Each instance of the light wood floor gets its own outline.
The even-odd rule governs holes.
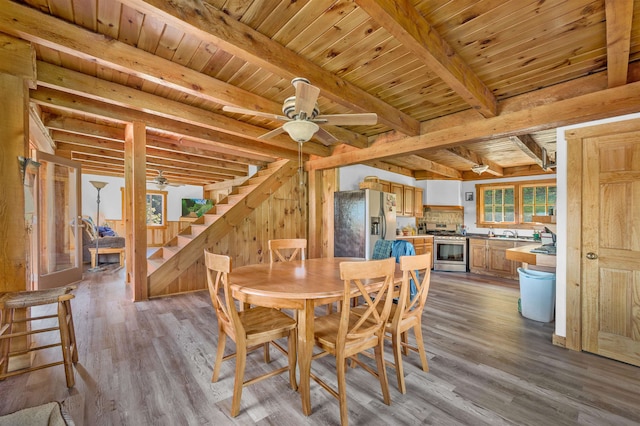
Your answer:
[[[466,273],[434,273],[424,319],[424,331],[431,372],[422,373],[416,353],[405,362],[407,395],[398,393],[393,370],[389,370],[392,406],[384,406],[377,381],[361,368],[350,370],[347,377],[349,414],[352,425],[456,424],[475,425],[525,424],[530,425],[640,425],[640,368],[585,353],[569,351],[552,345],[553,324],[543,324],[522,318],[517,311],[518,291],[510,281],[494,280]],[[210,383],[216,344],[216,320],[207,293],[202,292],[132,304],[126,294],[122,269],[113,269],[97,274],[87,274],[79,285],[73,305],[80,360],[76,368],[76,388],[67,390],[62,367],[55,367],[0,381],[0,415],[54,400],[68,400],[79,425],[301,425],[339,424],[338,402],[312,381],[311,394],[313,413],[308,417],[302,416],[298,394],[290,389],[284,374],[244,389],[240,415],[234,419],[228,416],[232,391],[234,361],[224,362],[219,383]],[[328,357],[313,362],[313,372],[336,384],[332,358]],[[259,352],[251,354],[247,370],[248,377],[266,367]],[[284,365],[284,358],[274,350],[272,364]]]

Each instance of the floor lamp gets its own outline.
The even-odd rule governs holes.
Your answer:
[[[95,252],[95,266],[87,270],[90,272],[94,272],[103,271],[104,268],[99,267],[99,254],[98,250],[99,242],[99,218],[100,208],[99,210],[100,202],[100,193],[101,189],[107,185],[107,182],[93,181],[89,181],[97,190],[97,202],[96,227],[96,232],[95,239],[96,243]]]

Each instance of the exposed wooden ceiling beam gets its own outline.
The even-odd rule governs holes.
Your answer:
[[[41,61],[37,61],[38,85],[75,94],[104,102],[129,108],[196,125],[200,125],[223,132],[256,139],[268,131],[264,128],[245,123],[211,111],[202,109],[139,90],[104,80]],[[345,143],[360,147],[366,147],[367,139],[362,135],[334,126],[327,126],[333,135]],[[271,138],[285,144],[293,142],[287,134]]]
[[[81,28],[27,6],[6,0],[0,0],[0,31],[64,52],[73,56],[94,62],[140,78],[218,103],[238,105],[267,112],[273,112],[273,108],[280,108],[278,104],[249,92],[207,76],[196,71],[116,40]]]
[[[250,27],[232,18],[223,12],[206,3],[180,1],[168,2],[164,0],[123,0],[122,3],[149,15],[157,18],[171,26],[209,42],[246,61],[255,64],[277,75],[290,79],[297,77],[305,77],[322,90],[322,95],[357,112],[374,112],[378,114],[379,122],[410,135],[417,135],[419,131],[419,122],[408,115],[396,109],[377,98],[325,70]]]
[[[503,176],[503,168],[496,163],[475,153],[471,151],[463,145],[459,145],[459,146],[448,148],[445,150],[450,154],[463,159],[469,162],[471,166],[476,165],[486,165],[490,167],[486,172],[494,175],[495,176]]]
[[[437,32],[416,9],[412,2],[408,0],[354,0],[362,9],[420,59],[438,76],[470,105],[486,117],[494,117],[497,113],[497,102],[491,91],[442,37]]]
[[[206,144],[186,140],[182,138],[177,140],[158,136],[151,130],[147,128],[147,145],[161,149],[172,151],[179,151],[205,157],[212,157],[245,164],[255,165],[260,167],[275,160],[276,156],[269,156],[239,151],[220,144],[208,142]],[[124,128],[93,123],[61,115],[55,115],[47,113],[44,117],[45,126],[53,130],[58,130],[68,133],[78,134],[121,142],[124,142]]]
[[[40,110],[39,106],[34,104],[30,104],[29,111],[29,140],[36,146],[38,150],[46,153],[53,154],[55,148],[55,144],[51,138],[47,129],[44,125],[41,119],[39,110]]]
[[[609,87],[616,87],[627,83],[630,50],[634,0],[605,0],[606,29],[607,49],[607,67]]]
[[[185,136],[205,142],[214,141],[252,152],[263,153],[289,159],[297,159],[296,143],[282,144],[275,141],[269,141],[270,145],[262,142],[233,135],[194,125],[160,117],[145,113],[93,100],[46,88],[40,88],[35,91],[31,91],[30,96],[33,102],[69,111],[79,112],[93,117],[108,118],[118,122],[125,120],[144,122],[147,126],[173,134],[178,137]],[[325,152],[325,148],[317,144],[305,144],[307,151],[321,155]]]
[[[368,162],[362,163],[371,167],[390,172],[410,177],[414,177],[414,171],[405,167],[397,166],[381,160],[374,160]]]
[[[640,110],[637,100],[640,96],[640,82],[627,84],[623,87],[617,87],[583,95],[549,104],[545,104],[509,113],[504,113],[499,116],[461,124],[457,127],[438,130],[431,133],[382,144],[377,144],[372,147],[310,161],[307,166],[311,171],[332,168],[377,159],[389,157],[391,152],[395,156],[441,147],[445,148],[467,142],[478,142],[548,129],[636,112]]]
[[[510,137],[510,139],[517,147],[531,158],[541,167],[543,166],[544,158],[543,160],[544,155],[542,147],[535,141],[531,135],[527,134],[523,134],[521,135],[515,135]]]
[[[403,163],[411,166],[416,171],[414,174],[422,171],[435,173],[442,176],[450,178],[459,179],[461,178],[461,174],[458,170],[451,168],[430,160],[419,155],[409,155],[402,158]]]
[[[228,170],[230,174],[234,174],[238,173],[239,176],[246,176],[249,168],[245,165],[221,161],[209,158],[200,157],[178,152],[165,151],[158,149],[147,147],[146,152],[148,161],[154,158],[172,160],[186,168],[191,164],[201,165],[219,171]],[[103,141],[92,140],[86,136],[57,134],[56,137],[57,145],[57,149],[69,150],[77,152],[98,152],[96,150],[110,149],[114,148],[119,152],[124,152],[124,143],[109,141]],[[111,144],[106,148],[105,143]],[[83,137],[86,140],[78,140]]]

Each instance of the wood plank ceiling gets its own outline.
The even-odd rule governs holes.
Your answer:
[[[161,169],[171,182],[205,185],[246,175],[249,165],[261,166],[280,158],[297,158],[297,144],[284,133],[266,140],[257,138],[283,122],[221,111],[224,104],[280,115],[283,101],[294,94],[291,78],[304,77],[321,90],[317,105],[322,114],[376,112],[379,124],[368,126],[322,126],[340,140],[328,146],[314,139],[302,146],[309,169],[319,169],[361,163],[422,179],[471,179],[552,173],[542,166],[556,159],[556,126],[639,111],[640,3],[629,0],[478,0],[247,0],[19,0],[0,0],[0,32],[32,42],[37,56],[37,87],[31,91],[31,116],[59,155],[80,160],[86,173],[123,175],[124,124],[139,120],[147,125],[147,165],[149,178]],[[488,164],[489,170],[481,176],[469,171],[474,164]]]

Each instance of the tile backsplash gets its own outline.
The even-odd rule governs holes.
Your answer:
[[[427,225],[442,224],[446,225],[446,229],[455,229],[456,225],[460,225],[464,223],[464,214],[462,210],[458,211],[434,211],[424,211],[424,218],[418,218],[418,225],[424,225],[425,228]]]

